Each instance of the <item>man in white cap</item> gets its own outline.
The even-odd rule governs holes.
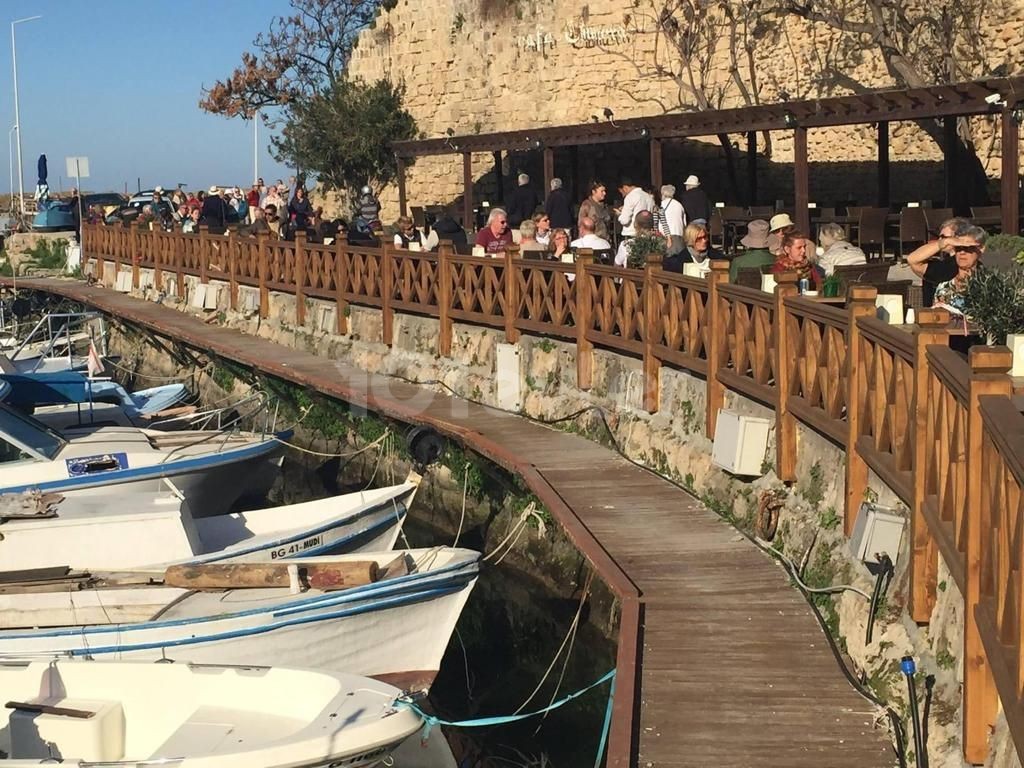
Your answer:
[[[774,255],[778,255],[781,250],[783,240],[786,234],[795,230],[795,225],[788,213],[778,213],[771,217],[769,224],[768,250]]]
[[[687,222],[692,223],[708,224],[711,214],[710,202],[706,194],[700,187],[700,182],[697,176],[691,174],[684,182],[685,191],[679,196],[679,201],[685,210]]]

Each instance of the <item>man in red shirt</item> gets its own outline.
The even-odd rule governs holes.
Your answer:
[[[248,207],[249,223],[255,222],[255,210],[260,207],[261,189],[262,180],[258,180],[252,187],[246,196],[246,200]]]
[[[475,244],[484,248],[487,253],[491,255],[504,252],[507,246],[513,242],[512,235],[508,225],[508,217],[506,211],[500,208],[495,208],[490,211],[487,225],[477,233]]]

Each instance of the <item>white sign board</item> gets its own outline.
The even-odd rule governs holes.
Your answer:
[[[66,157],[66,175],[70,178],[89,178],[89,162],[88,157]]]

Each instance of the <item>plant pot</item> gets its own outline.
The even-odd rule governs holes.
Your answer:
[[[1013,354],[1013,364],[1009,373],[1012,376],[1024,376],[1024,334],[1008,334],[1006,338],[1006,345]]]

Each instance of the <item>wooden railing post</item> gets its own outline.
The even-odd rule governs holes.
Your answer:
[[[336,315],[336,326],[338,335],[345,335],[348,331],[347,317],[348,307],[346,296],[346,291],[349,279],[349,262],[347,256],[347,237],[340,233],[335,242],[335,259],[334,268]]]
[[[650,413],[658,412],[660,403],[662,360],[654,353],[655,328],[662,320],[659,315],[656,290],[657,280],[663,268],[660,260],[652,261],[650,256],[644,268],[643,297],[643,383],[644,387],[643,408]]]
[[[268,259],[267,238],[266,234],[261,232],[257,237],[257,262],[259,286],[259,314],[260,318],[267,318],[269,315],[269,290],[267,284],[269,268]]]
[[[504,296],[505,300],[504,315],[505,335],[507,344],[517,343],[520,335],[516,325],[519,298],[517,274],[517,270],[521,270],[522,266],[518,245],[510,244],[506,249],[504,255]]]
[[[131,286],[133,290],[138,290],[140,282],[140,264],[143,254],[144,243],[151,247],[152,243],[152,238],[156,236],[156,233],[139,231],[136,235],[135,249],[132,256],[131,263]]]
[[[706,436],[710,439],[714,438],[718,412],[724,405],[724,388],[718,380],[717,375],[720,364],[727,319],[719,310],[718,286],[729,283],[729,262],[725,259],[712,261],[711,272],[707,275],[708,291],[705,309],[705,348],[707,363],[706,390]]]
[[[593,374],[594,346],[587,338],[587,332],[590,326],[593,309],[591,286],[587,270],[593,263],[593,249],[580,249],[576,254],[574,287],[575,295],[576,350],[577,376],[577,388],[585,391],[591,389]]]
[[[304,229],[300,229],[295,232],[294,249],[294,264],[293,277],[295,284],[296,324],[299,328],[305,325],[305,281],[307,257],[307,233]]]
[[[965,759],[972,764],[984,764],[988,753],[988,737],[997,713],[998,699],[990,665],[979,632],[976,614],[981,592],[981,556],[983,537],[991,536],[991,530],[982,530],[979,523],[982,511],[983,482],[984,474],[981,464],[983,429],[979,398],[984,395],[1002,395],[1008,397],[1013,394],[1012,382],[1008,374],[1012,361],[1012,353],[1005,347],[974,346],[970,348],[968,357],[971,369],[967,407],[966,527],[965,590],[964,599],[963,742]],[[1011,537],[1012,531],[1000,531],[1000,536]]]
[[[913,456],[913,495],[910,513],[910,568],[909,613],[915,622],[921,624],[928,623],[935,604],[937,583],[938,551],[935,538],[930,531],[924,516],[926,467],[926,453],[934,449],[926,444],[927,426],[934,415],[928,412],[928,394],[930,371],[927,350],[928,345],[948,345],[948,314],[945,310],[921,309],[914,330],[914,384],[912,409],[914,449]]]
[[[790,364],[794,349],[790,339],[785,304],[786,298],[798,295],[797,274],[792,271],[776,275],[774,328],[776,336],[774,361],[777,403],[775,411],[776,419],[776,474],[784,482],[796,482],[796,419],[789,413],[788,400],[790,392]]]
[[[161,291],[163,287],[162,269],[164,252],[168,248],[168,244],[175,242],[174,234],[180,226],[176,224],[171,233],[157,239],[154,245],[153,258],[153,284],[156,291]]]
[[[868,486],[868,466],[855,448],[861,431],[860,422],[866,403],[868,385],[867,378],[867,365],[864,359],[858,320],[863,317],[874,316],[877,291],[875,287],[852,284],[849,289],[847,297],[847,391],[846,395],[848,432],[846,450],[846,466],[844,516],[844,530],[847,536],[851,536],[858,511]]]
[[[184,275],[183,271],[184,251],[185,242],[183,238],[178,244],[183,247],[171,249],[170,255],[176,274],[176,289],[178,298],[184,298]]]
[[[382,318],[382,343],[390,347],[393,342],[393,321],[394,315],[392,305],[394,262],[393,251],[394,246],[384,238],[381,242],[381,296]]]
[[[453,327],[450,315],[452,303],[452,291],[451,260],[453,253],[453,243],[447,239],[439,242],[438,253],[438,287],[437,294],[438,300],[439,324],[438,355],[450,357],[451,351]]]
[[[204,284],[208,283],[208,265],[210,261],[213,243],[210,237],[208,225],[199,225],[199,273],[200,283]]]
[[[229,290],[229,305],[232,311],[237,310],[238,296],[238,285],[237,278],[239,241],[236,229],[232,230],[227,238],[228,258]]]

